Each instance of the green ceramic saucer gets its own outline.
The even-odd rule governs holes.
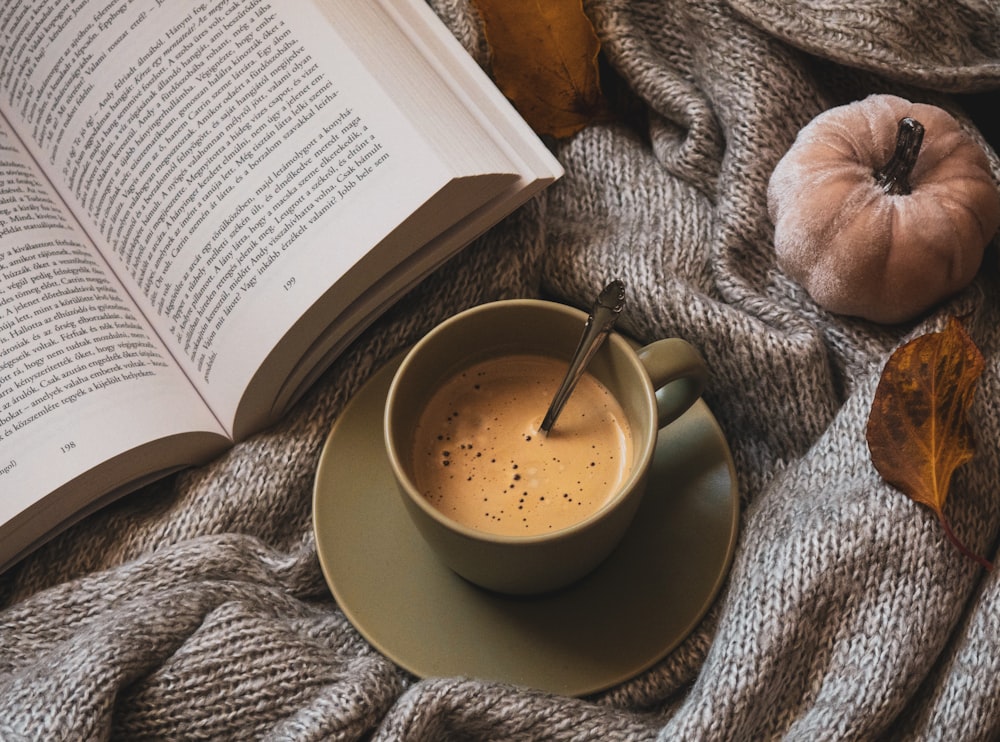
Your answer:
[[[318,555],[326,580],[341,609],[370,643],[403,668],[420,677],[461,676],[511,683],[568,695],[588,695],[634,677],[668,654],[694,628],[718,593],[730,565],[737,535],[739,503],[733,462],[721,429],[702,400],[661,433],[647,494],[622,544],[595,572],[569,588],[540,597],[520,598],[498,595],[469,584],[439,562],[410,523],[386,460],[382,430],[383,405],[399,357],[376,374],[352,399],[331,430],[322,453],[314,488],[313,509]]]

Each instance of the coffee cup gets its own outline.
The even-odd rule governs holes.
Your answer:
[[[435,327],[407,353],[392,380],[385,405],[384,430],[388,458],[406,510],[425,541],[442,562],[463,578],[484,588],[508,594],[536,594],[567,586],[594,570],[621,541],[644,495],[659,430],[681,415],[700,397],[708,375],[704,360],[693,346],[678,337],[659,340],[637,349],[619,333],[612,332],[589,363],[586,372],[547,435],[537,429],[575,351],[587,319],[585,312],[559,303],[526,299],[491,302],[461,312]]]

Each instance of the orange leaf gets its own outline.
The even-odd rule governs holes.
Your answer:
[[[582,0],[473,0],[484,22],[485,37],[490,48],[492,75],[498,86],[537,133],[561,138],[569,136],[586,126],[603,108],[597,60],[600,44],[593,26],[583,10]]]
[[[965,554],[989,569],[989,562],[967,549],[955,536],[943,512],[953,472],[974,456],[975,444],[967,415],[973,401],[977,381],[984,368],[984,360],[979,350],[960,322],[952,317],[943,331],[920,336],[897,349],[886,364],[876,391],[867,427],[867,441],[874,466],[883,478],[915,501],[931,508],[938,517],[949,539]]]

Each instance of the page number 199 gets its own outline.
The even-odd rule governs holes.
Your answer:
[[[284,284],[283,287],[285,291],[289,291],[294,286],[296,282],[296,278],[294,276],[287,279]]]

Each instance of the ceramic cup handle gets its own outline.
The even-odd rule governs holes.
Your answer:
[[[669,338],[656,341],[639,349],[636,353],[649,375],[656,393],[659,416],[659,427],[663,427],[679,417],[701,396],[707,382],[708,370],[699,352],[690,343],[678,338]]]

